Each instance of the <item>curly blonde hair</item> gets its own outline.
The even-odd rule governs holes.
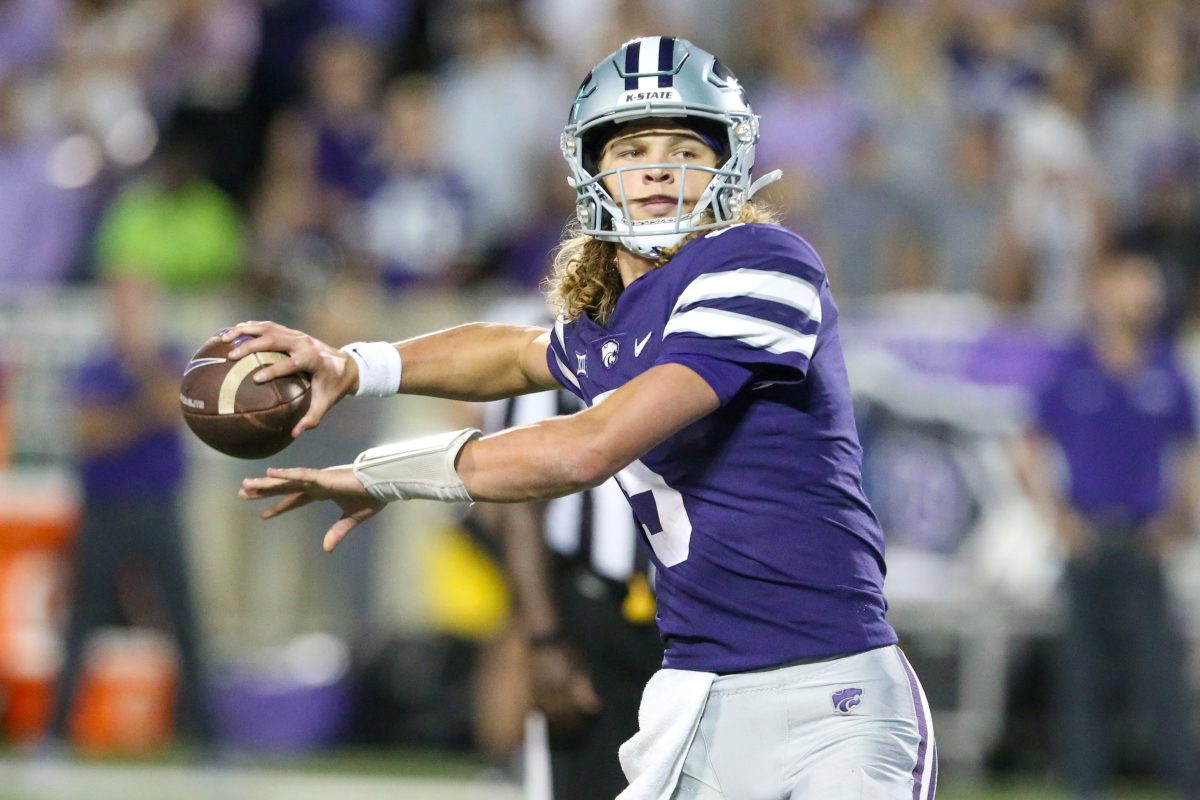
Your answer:
[[[568,320],[574,320],[586,313],[599,324],[606,325],[611,318],[616,302],[624,288],[616,263],[617,243],[604,241],[580,233],[578,223],[571,223],[564,231],[563,239],[555,253],[551,274],[544,283],[545,292],[551,305]],[[753,202],[744,204],[736,223],[776,224],[779,216],[772,210]],[[704,230],[688,234],[679,244],[664,251],[655,263],[654,268],[659,268],[668,263],[680,249],[695,238],[710,231]]]

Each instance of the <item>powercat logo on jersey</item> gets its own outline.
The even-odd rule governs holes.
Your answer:
[[[601,349],[601,357],[603,365],[606,369],[610,369],[616,362],[619,349],[619,343],[615,340],[608,340],[603,343]]]
[[[624,91],[620,96],[618,103],[635,103],[655,101],[681,101],[680,95],[673,87],[675,67],[674,58],[675,38],[655,36],[632,42],[626,47],[621,73],[624,78]]]

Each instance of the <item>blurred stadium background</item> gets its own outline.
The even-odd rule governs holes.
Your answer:
[[[520,763],[509,730],[521,702],[498,682],[493,644],[505,628],[507,596],[491,555],[449,509],[422,503],[392,509],[330,557],[321,553],[322,510],[264,525],[234,496],[239,479],[265,466],[222,457],[187,438],[186,539],[223,747],[220,763],[196,766],[186,743],[170,744],[174,654],[145,595],[125,599],[130,626],[92,641],[85,693],[94,707],[82,763],[38,757],[35,743],[60,661],[69,546],[79,517],[74,375],[112,336],[108,284],[133,279],[154,285],[158,299],[136,323],[189,352],[223,324],[271,317],[337,342],[401,337],[469,320],[526,314],[572,204],[557,141],[575,85],[596,60],[633,35],[684,35],[732,65],[763,119],[758,171],[785,170],[768,198],[823,255],[843,311],[843,339],[859,404],[869,491],[889,535],[891,617],[922,675],[937,717],[946,798],[1056,798],[1048,653],[1059,632],[1059,555],[1048,524],[1021,489],[1011,447],[1029,419],[1030,392],[1082,317],[1081,278],[1104,241],[1119,235],[1156,254],[1169,286],[1168,324],[1190,376],[1200,379],[1200,5],[1188,0],[641,0],[0,0],[0,496],[0,797],[517,798]],[[354,402],[270,463],[341,464],[368,443],[464,423],[479,412],[462,404],[412,399]],[[1189,646],[1191,685],[1170,690],[1190,697],[1198,674],[1200,550],[1189,544],[1171,563],[1175,602]],[[1122,770],[1126,797],[1159,797],[1136,747]]]

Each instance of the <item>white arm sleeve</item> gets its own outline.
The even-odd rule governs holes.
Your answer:
[[[453,467],[458,454],[467,442],[482,435],[478,429],[465,429],[372,448],[359,454],[353,465],[355,475],[372,496],[385,501],[420,499],[431,499],[446,502],[471,502],[472,498]]]

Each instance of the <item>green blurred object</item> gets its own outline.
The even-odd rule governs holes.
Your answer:
[[[240,271],[243,255],[243,231],[238,209],[219,188],[202,179],[194,179],[171,191],[150,180],[127,185],[120,193],[98,229],[95,253],[98,272],[105,277],[134,277],[149,280],[167,289],[189,289],[209,287],[225,282]]]

